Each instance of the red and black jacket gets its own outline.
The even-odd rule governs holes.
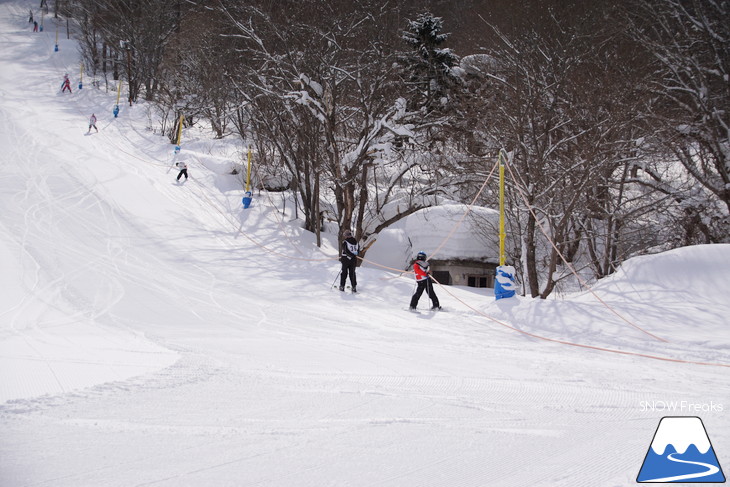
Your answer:
[[[430,268],[429,270],[430,264],[425,260],[416,260],[413,265],[413,269],[415,274],[415,278],[418,282],[428,278],[430,273]]]

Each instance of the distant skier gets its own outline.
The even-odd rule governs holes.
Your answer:
[[[350,230],[345,230],[343,235],[344,239],[341,246],[341,254],[340,261],[342,265],[339,290],[344,292],[346,281],[349,275],[352,293],[357,293],[357,288],[356,269],[357,259],[360,249],[357,241]]]
[[[35,21],[33,23],[33,32],[38,32],[38,23],[39,22]]]
[[[185,177],[186,182],[188,178],[188,174],[187,171],[188,167],[186,163],[182,161],[180,161],[175,163],[175,165],[180,171],[176,179],[179,182],[183,174]]]
[[[417,282],[417,288],[410,301],[410,310],[416,310],[418,302],[424,290],[427,290],[428,295],[432,303],[432,310],[440,310],[441,306],[433,288],[433,279],[431,276],[430,265],[427,260],[427,255],[423,252],[419,252],[416,257],[416,261],[413,264],[413,269],[415,274],[415,278]]]
[[[64,80],[62,84],[62,93],[68,90],[70,94],[72,91],[69,78],[68,79],[68,74],[65,74],[64,76]]]
[[[29,23],[33,23],[34,21],[32,9],[29,9]]]
[[[97,119],[94,113],[93,115],[93,112],[89,120],[89,127],[88,132],[89,134],[91,130],[93,127],[98,134],[98,129],[96,125]]]

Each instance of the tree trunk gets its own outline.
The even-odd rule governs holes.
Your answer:
[[[526,226],[525,243],[525,255],[524,255],[526,271],[527,271],[526,282],[528,283],[530,295],[534,298],[539,296],[539,282],[537,270],[536,249],[535,236],[537,223],[532,213],[529,213]]]

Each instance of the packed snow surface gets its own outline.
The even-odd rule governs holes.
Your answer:
[[[79,57],[76,44],[61,33],[56,53],[54,19],[46,15],[44,32],[33,34],[27,12],[38,3],[16,0],[0,3],[0,382],[0,480],[1,486],[469,486],[633,486],[661,416],[701,416],[721,464],[730,465],[730,299],[730,245],[700,246],[629,260],[617,274],[580,294],[541,301],[519,297],[497,301],[482,289],[437,287],[445,312],[429,313],[424,295],[418,314],[405,311],[413,288],[412,277],[371,267],[358,269],[359,296],[331,289],[338,270],[333,228],[320,249],[294,218],[292,202],[280,194],[255,193],[253,206],[243,211],[241,177],[230,174],[243,150],[233,137],[216,141],[202,128],[185,129],[179,158],[189,163],[191,180],[177,184],[171,144],[151,129],[158,127],[147,104],[122,104],[119,118],[113,118],[116,84],[93,86],[90,74],[78,90]],[[448,229],[459,219],[451,210],[431,212]],[[64,72],[72,78],[73,94],[59,92]],[[90,114],[98,116],[99,133],[86,134]]]

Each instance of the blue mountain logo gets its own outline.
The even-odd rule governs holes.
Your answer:
[[[637,483],[663,483],[673,482],[696,483],[724,483],[726,479],[720,466],[703,424],[699,417],[664,417],[660,421],[637,478]]]

